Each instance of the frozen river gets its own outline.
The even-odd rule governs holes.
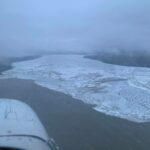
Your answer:
[[[140,119],[126,118],[126,116],[105,115],[105,112],[101,113],[97,101],[88,102],[87,99],[81,99],[80,94],[77,100],[75,99],[76,95],[71,94],[76,92],[77,87],[80,87],[79,92],[88,93],[88,90],[93,93],[108,94],[110,89],[115,90],[111,87],[119,85],[123,87],[116,90],[123,90],[123,92],[118,92],[122,97],[126,94],[124,89],[125,89],[127,85],[131,88],[130,91],[137,89],[147,93],[149,92],[148,87],[144,87],[146,80],[142,81],[140,77],[136,76],[136,78],[140,84],[140,85],[135,84],[133,78],[126,79],[127,76],[121,74],[125,74],[123,70],[116,72],[116,77],[113,76],[113,67],[107,68],[105,65],[100,71],[102,76],[97,76],[97,74],[91,74],[87,76],[86,72],[82,69],[81,61],[77,66],[72,69],[72,74],[69,72],[72,67],[71,63],[62,64],[67,66],[68,71],[63,72],[64,70],[58,67],[60,64],[56,63],[57,67],[52,64],[46,63],[45,60],[55,61],[53,59],[49,59],[50,56],[39,58],[40,62],[36,59],[31,61],[21,62],[14,64],[14,69],[5,72],[0,81],[0,98],[10,98],[23,101],[30,105],[36,112],[39,116],[47,130],[49,135],[54,138],[57,143],[60,147],[60,150],[97,150],[101,149],[108,150],[132,150],[149,150],[150,144],[149,140],[150,138],[150,123],[138,123],[148,121],[149,116],[145,119]],[[95,79],[102,82],[104,87],[99,89],[93,88],[92,84],[95,84]],[[67,76],[68,73],[73,76],[80,72],[82,78],[76,77],[75,79],[70,76]],[[130,67],[139,74],[140,70],[149,70],[145,68],[134,68]],[[93,64],[93,70],[89,70],[88,66],[84,67],[90,71],[95,71],[95,64]],[[49,73],[47,76],[47,71],[44,72],[45,68],[49,68]],[[70,86],[70,89],[64,89],[65,85]],[[58,72],[51,72],[50,68]],[[115,66],[115,69],[118,70],[119,66]],[[64,79],[70,79],[67,83]],[[107,103],[107,106],[111,106],[111,103]],[[128,75],[130,75],[130,70],[128,70]],[[13,79],[16,78],[25,78],[23,79]],[[59,59],[55,57],[55,60],[61,60]],[[116,106],[120,103],[116,102]],[[97,73],[100,72],[97,68]],[[89,82],[89,79],[94,82]],[[48,86],[45,82],[48,81]],[[140,113],[135,111],[138,115]],[[141,107],[139,102],[138,106]],[[84,60],[88,62],[88,59]],[[76,80],[77,84],[74,84]],[[135,109],[131,111],[134,112]],[[83,58],[79,56],[79,58]]]
[[[110,115],[115,116],[137,122],[145,122],[150,121],[150,69],[146,68],[121,66],[103,63],[99,61],[87,59],[80,55],[48,55],[50,56],[45,56],[33,60],[16,63],[13,64],[13,69],[8,71],[4,72],[2,78],[8,78],[31,79],[37,84],[50,89],[67,94],[86,103],[94,106],[93,108],[98,111]]]

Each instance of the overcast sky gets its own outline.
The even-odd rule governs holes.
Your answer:
[[[90,52],[102,50],[110,50],[115,48],[122,49],[133,50],[131,49],[144,50],[150,50],[150,0],[53,0],[0,0],[0,55],[5,54],[18,54],[23,52],[40,51],[63,51],[76,52]]]

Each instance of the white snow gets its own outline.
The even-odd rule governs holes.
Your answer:
[[[106,64],[99,61],[87,59],[80,55],[50,55],[48,56],[44,56],[40,58],[33,60],[15,63],[13,65],[13,69],[8,71],[4,72],[1,78],[11,78],[32,79],[38,84],[45,87],[68,94],[77,99],[81,100],[86,103],[95,105],[94,109],[103,113],[119,117],[138,122],[143,122],[150,121],[150,69],[146,68],[134,67],[129,67]]]

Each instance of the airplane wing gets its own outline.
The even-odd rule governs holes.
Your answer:
[[[28,105],[16,100],[5,99],[1,99],[3,100],[0,100],[0,148],[13,148],[31,150],[53,150],[53,144],[54,142],[49,140],[49,138],[43,126],[38,117],[35,113]]]

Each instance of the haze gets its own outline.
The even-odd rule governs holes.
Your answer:
[[[53,1],[47,0],[0,0],[0,55],[20,55],[28,53],[39,52],[59,52],[88,53],[92,53],[96,51],[107,50],[119,49],[130,50],[144,50],[148,51],[150,48],[150,16],[149,18],[150,10],[150,1],[148,0],[76,0],[73,1],[69,0],[57,0]]]

